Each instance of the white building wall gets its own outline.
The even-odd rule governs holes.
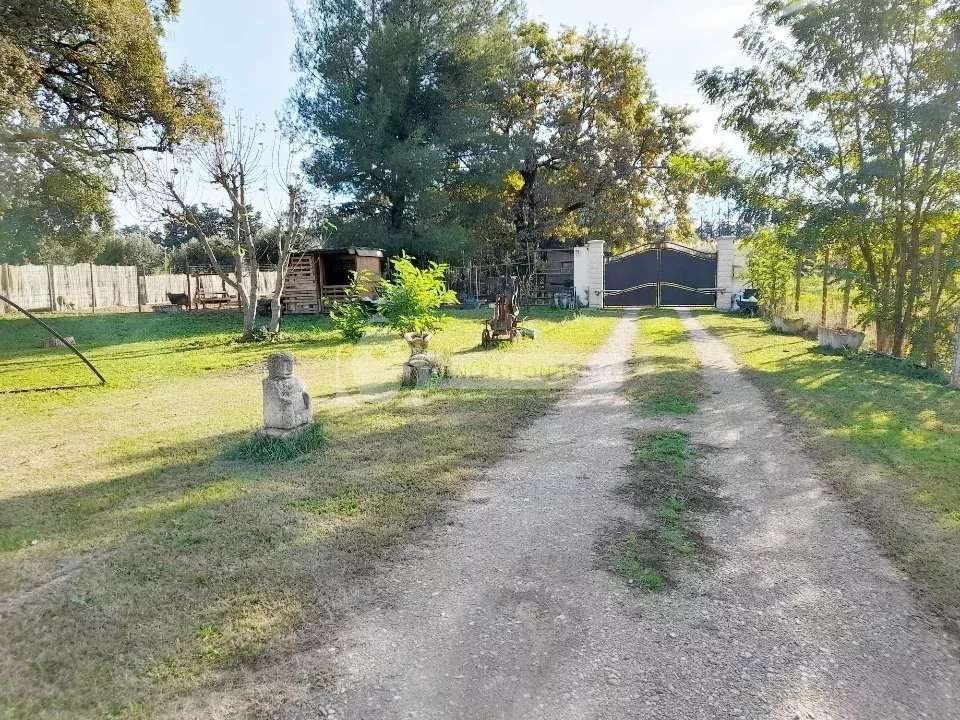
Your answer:
[[[745,250],[741,248],[737,239],[733,236],[717,238],[717,309],[724,311],[731,310],[734,295],[747,287],[745,277],[747,256]]]

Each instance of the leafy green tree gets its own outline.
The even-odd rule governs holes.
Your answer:
[[[61,0],[26,0],[6,5],[0,11],[0,74],[6,81],[0,84],[0,147],[5,152],[28,156],[62,171],[95,173],[116,158],[132,155],[145,148],[165,150],[190,133],[210,133],[219,124],[219,115],[211,97],[211,83],[205,78],[167,71],[160,43],[164,22],[177,15],[179,0],[88,0],[68,3]]]
[[[147,273],[164,269],[165,257],[165,249],[159,245],[146,233],[136,226],[121,229],[121,231],[106,237],[100,250],[94,262],[103,265],[133,265]]]
[[[305,167],[312,182],[345,197],[337,220],[340,242],[355,240],[392,250],[404,248],[434,256],[463,244],[466,236],[453,195],[460,186],[502,181],[507,149],[502,137],[492,131],[490,121],[501,98],[512,55],[509,31],[516,12],[511,2],[499,0],[311,0],[305,12],[297,14],[298,41],[294,59],[301,76],[293,95],[296,124],[312,142],[312,155]]]
[[[6,207],[0,207],[0,261],[8,263],[72,263],[92,261],[100,250],[106,233],[111,231],[113,224],[113,214],[106,188],[101,182],[78,183],[73,176],[55,169],[27,181],[21,173],[21,183],[9,197]]]
[[[442,327],[443,318],[440,312],[442,305],[457,302],[456,294],[447,288],[445,281],[447,265],[430,262],[426,268],[419,268],[412,262],[415,258],[404,254],[391,259],[393,279],[382,278],[380,285],[380,310],[393,329],[401,333],[423,334],[435,331]]]
[[[931,275],[925,268],[933,256],[931,227],[937,217],[956,210],[960,180],[960,42],[957,3],[944,0],[864,0],[821,0],[813,4],[767,0],[758,3],[753,22],[738,34],[753,66],[726,71],[719,68],[697,75],[703,95],[722,106],[724,125],[740,133],[759,162],[756,183],[795,207],[806,240],[830,243],[851,261],[863,306],[862,322],[874,322],[879,349],[903,356],[923,313],[938,309],[925,302]]]
[[[759,292],[762,307],[765,315],[784,315],[788,308],[788,300],[796,263],[796,255],[779,229],[767,226],[743,239],[749,249],[746,272],[750,285]]]
[[[3,217],[0,232],[0,251],[11,261],[36,260],[83,261],[92,259],[98,251],[101,233],[110,229],[108,193],[118,170],[144,149],[166,149],[190,135],[209,135],[220,123],[209,80],[182,72],[168,73],[160,44],[164,23],[177,14],[178,0],[90,0],[66,2],[59,0],[23,0],[0,5],[0,213]]]
[[[554,35],[541,23],[525,23],[517,34],[513,71],[508,77],[506,97],[495,118],[495,129],[520,150],[519,162],[508,174],[501,194],[500,232],[506,251],[520,255],[551,240],[572,241],[591,235],[602,236],[615,246],[637,243],[645,221],[670,215],[682,224],[686,222],[686,199],[704,165],[686,149],[691,132],[687,109],[664,106],[657,102],[642,56],[636,48],[604,31],[591,29],[583,33],[568,29]]]

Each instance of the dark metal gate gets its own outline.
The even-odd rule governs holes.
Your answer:
[[[605,283],[604,304],[609,307],[664,306],[712,306],[716,304],[717,253],[707,253],[673,243],[661,243],[653,245],[642,246],[608,258],[605,264]]]

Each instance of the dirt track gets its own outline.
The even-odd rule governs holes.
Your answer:
[[[682,422],[654,421],[689,432],[695,445],[708,449],[701,469],[717,481],[729,509],[701,519],[701,528],[720,557],[710,570],[686,573],[676,589],[650,594],[632,591],[596,564],[593,549],[599,532],[613,522],[639,523],[645,519],[616,495],[631,455],[630,428],[641,424],[620,393],[636,321],[625,317],[566,400],[522,434],[517,452],[496,465],[429,543],[412,549],[378,580],[376,606],[356,610],[335,648],[336,690],[290,717],[480,719],[683,718],[832,718],[836,719],[958,718],[960,667],[942,630],[922,617],[901,577],[825,490],[815,467],[784,430],[757,390],[740,372],[723,343],[703,331],[693,317],[684,316],[704,369],[709,394],[699,414]]]

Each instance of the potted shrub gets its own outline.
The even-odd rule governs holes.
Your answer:
[[[433,332],[442,328],[443,318],[440,312],[441,305],[457,302],[456,294],[447,288],[445,281],[446,265],[432,262],[425,268],[417,268],[413,263],[414,258],[404,253],[391,260],[393,271],[391,279],[382,279],[380,283],[380,311],[387,320],[391,328],[401,333],[410,346],[411,355],[426,352]]]

